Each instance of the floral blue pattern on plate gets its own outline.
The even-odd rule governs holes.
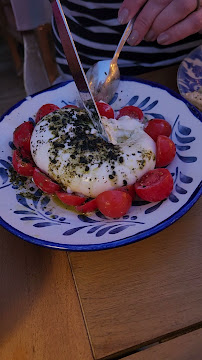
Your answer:
[[[182,95],[188,92],[198,91],[202,86],[202,45],[200,45],[200,46],[193,50],[182,62],[179,67],[177,77],[178,88],[179,90]]]
[[[119,219],[108,219],[99,212],[88,216],[75,213],[58,206],[52,197],[45,194],[35,187],[30,179],[26,184],[26,189],[22,190],[19,184],[15,185],[10,181],[9,170],[12,166],[12,152],[13,146],[12,142],[13,130],[24,121],[33,121],[38,108],[46,103],[54,103],[60,107],[66,104],[78,104],[79,98],[74,82],[62,83],[45,91],[26,98],[10,109],[0,120],[0,132],[1,136],[0,151],[0,224],[14,234],[26,240],[39,245],[66,250],[80,251],[106,249],[124,245],[141,240],[158,232],[170,225],[186,213],[197,200],[201,193],[201,171],[202,167],[201,144],[201,115],[199,111],[179,95],[164,87],[150,82],[130,80],[122,78],[119,89],[110,103],[116,111],[125,105],[134,105],[140,107],[149,118],[166,118],[172,126],[172,138],[176,145],[177,151],[175,159],[168,167],[174,179],[174,189],[167,200],[155,203],[149,203],[142,201],[134,202],[128,214]],[[22,196],[26,191],[30,196]]]

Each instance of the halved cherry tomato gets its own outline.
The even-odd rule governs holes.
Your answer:
[[[49,103],[47,104],[43,104],[45,105],[41,106],[39,110],[37,111],[35,121],[37,123],[46,115],[59,109],[59,107],[58,106],[54,104]]]
[[[33,174],[33,180],[37,187],[43,191],[44,192],[49,194],[53,194],[61,189],[59,185],[51,180],[48,176],[43,173],[37,168],[35,168]]]
[[[162,119],[150,119],[148,123],[144,130],[152,139],[156,142],[159,135],[164,135],[168,137],[171,135],[172,130],[171,126],[166,120]]]
[[[168,169],[163,168],[161,169],[156,169],[148,171],[145,175],[144,175],[135,183],[135,187],[136,193],[139,197],[146,201],[153,202],[155,202],[163,200],[167,198],[171,192],[173,188],[173,179],[171,174]]]
[[[167,136],[161,135],[159,137],[158,135],[156,146],[156,167],[162,167],[166,166],[171,163],[171,162],[174,158],[175,157],[176,149],[174,142],[169,138]]]
[[[65,204],[67,205],[74,206],[80,205],[84,203],[86,199],[85,197],[77,196],[78,195],[69,194],[65,192],[61,191],[56,191],[56,194],[59,199]]]
[[[79,108],[77,106],[73,105],[69,105],[71,104],[67,105],[66,105],[62,107],[62,109],[67,108]]]
[[[34,126],[31,122],[27,121],[29,122],[25,122],[20,125],[14,130],[13,137],[13,142],[16,148],[19,149],[23,149],[25,152],[30,153],[30,141]]]
[[[137,119],[142,120],[143,118],[143,113],[141,109],[137,107],[133,106],[126,106],[124,107],[118,111],[116,115],[116,119],[118,119],[122,116],[126,116],[126,115],[132,118],[139,118]]]
[[[97,198],[93,199],[87,202],[82,205],[78,206],[76,206],[76,210],[82,213],[90,213],[96,210],[97,208],[97,199],[95,199]]]
[[[110,105],[104,102],[96,102],[97,107],[99,112],[101,116],[104,116],[108,118],[108,119],[113,118],[114,118],[114,111]]]
[[[114,218],[118,218],[126,214],[130,208],[132,204],[132,197],[127,193],[122,191],[116,190],[110,190],[102,193],[97,196],[97,204],[99,211],[103,214],[108,217]]]
[[[116,190],[122,191],[128,193],[132,198],[133,201],[135,197],[135,189],[134,185],[126,185],[128,186],[124,186],[117,189]]]
[[[34,165],[34,164],[30,156],[29,155],[26,157],[22,157],[19,151],[20,150],[14,150],[13,154],[12,161],[13,166],[17,173],[23,176],[32,176],[35,168]]]

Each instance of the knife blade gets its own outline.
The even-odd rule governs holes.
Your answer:
[[[108,141],[108,137],[102,124],[100,116],[94,99],[88,84],[88,82],[82,65],[70,30],[66,19],[61,5],[60,0],[49,0],[51,4],[52,8],[53,14],[55,18],[60,38],[67,61],[72,75],[76,85],[84,107],[88,114],[93,124],[97,131],[101,134],[104,139]]]

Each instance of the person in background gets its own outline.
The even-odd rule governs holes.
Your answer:
[[[119,57],[119,66],[121,75],[133,76],[181,62],[190,51],[202,43],[202,38],[199,32],[202,28],[202,0],[100,0],[89,1],[83,0],[60,0],[75,42],[85,72],[98,61],[112,58],[124,30],[124,25],[135,15],[136,19],[133,30]],[[25,53],[24,66],[24,82],[27,95],[41,90],[59,82],[72,78],[68,66],[59,37],[56,24],[52,14],[49,0],[11,0],[17,28],[23,35]],[[53,49],[53,44],[55,44],[55,55]]]
[[[118,63],[122,75],[134,76],[143,73],[181,62],[186,55],[193,49],[202,43],[202,38],[199,32],[202,28],[202,0],[124,0],[123,2],[118,0],[89,1],[81,0],[60,0],[75,42],[79,55],[85,71],[97,61],[112,58],[116,48],[124,30],[124,26],[133,16],[137,16],[135,22],[132,32],[120,55]],[[52,22],[53,33],[56,50],[56,60],[64,74],[70,74],[58,33],[56,24],[53,17]]]

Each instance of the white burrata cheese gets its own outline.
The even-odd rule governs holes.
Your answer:
[[[142,124],[137,120],[124,116],[118,120],[112,119],[102,118],[102,122],[108,135],[110,143],[103,140],[97,133],[86,114],[83,110],[68,108],[59,110],[46,116],[36,125],[31,138],[31,152],[36,165],[52,179],[59,183],[66,192],[75,192],[90,197],[95,197],[104,191],[118,188],[122,186],[133,184],[144,174],[155,167],[156,146],[151,137],[144,132]]]

